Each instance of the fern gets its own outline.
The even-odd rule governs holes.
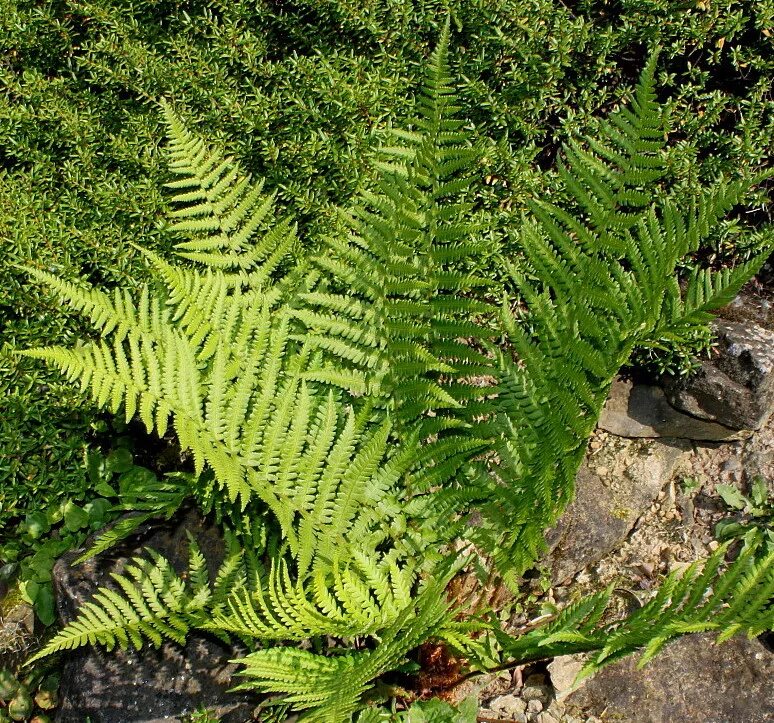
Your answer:
[[[256,234],[272,222],[274,195],[263,195],[263,182],[255,184],[244,174],[234,160],[211,148],[187,129],[167,102],[162,104],[171,140],[169,147],[170,170],[181,178],[165,185],[175,192],[171,201],[179,207],[172,212],[170,230],[190,238],[177,244],[178,255],[209,267],[235,271],[252,271],[251,282],[267,279],[296,242],[296,228],[290,219],[277,223],[257,241]]]
[[[123,291],[108,293],[34,269],[29,272],[92,322],[97,338],[72,348],[53,347],[19,352],[49,362],[88,392],[99,406],[142,420],[148,430],[163,436],[170,425],[193,459],[195,473],[134,494],[126,504],[137,512],[100,538],[87,556],[108,548],[152,516],[169,516],[190,496],[229,531],[230,551],[212,582],[195,543],[184,579],[156,552],[135,560],[35,657],[92,643],[112,648],[181,640],[195,628],[246,644],[242,686],[284,696],[279,706],[291,706],[313,721],[347,721],[380,694],[375,682],[429,638],[437,638],[475,667],[495,668],[497,644],[508,659],[529,660],[569,651],[595,651],[597,667],[640,648],[649,656],[673,636],[701,628],[752,634],[771,625],[772,561],[754,541],[718,578],[723,553],[667,581],[658,596],[625,622],[606,623],[609,590],[567,608],[550,625],[514,640],[481,615],[450,606],[445,597],[447,582],[467,561],[471,543],[492,557],[476,565],[514,584],[539,553],[544,534],[572,497],[574,478],[612,380],[637,346],[671,343],[705,324],[759,266],[763,255],[731,271],[695,270],[682,291],[676,269],[755,180],[718,182],[689,208],[679,208],[665,189],[652,190],[665,176],[665,119],[654,98],[655,55],[646,67],[631,103],[606,122],[597,138],[569,142],[559,172],[574,203],[571,209],[533,200],[518,232],[519,258],[503,261],[509,282],[501,289],[473,271],[478,260],[493,253],[476,223],[469,192],[478,157],[459,112],[448,67],[448,23],[430,60],[414,129],[394,132],[395,144],[384,148],[375,190],[364,193],[319,253],[302,253],[292,221],[275,219],[272,199],[229,158],[193,135],[167,104],[163,107],[169,130],[174,210],[168,230],[180,240],[175,263],[141,248],[155,279],[134,297]],[[315,653],[297,646],[316,641]]]
[[[710,311],[726,303],[765,260],[766,252],[736,269],[723,271],[695,270],[683,297],[677,277],[677,262],[696,250],[708,233],[754,181],[721,181],[700,196],[693,208],[682,210],[665,194],[655,196],[649,186],[665,175],[663,116],[654,98],[655,53],[642,75],[631,108],[623,108],[601,127],[599,138],[568,144],[559,172],[579,210],[573,213],[547,201],[533,201],[519,233],[520,263],[509,264],[511,281],[523,308],[514,313],[507,304],[502,308],[503,324],[513,353],[495,349],[498,361],[497,429],[498,476],[503,482],[488,505],[488,515],[496,531],[505,519],[512,529],[501,536],[477,535],[478,541],[494,553],[499,566],[512,582],[532,563],[543,545],[543,531],[553,523],[572,497],[574,479],[613,378],[637,347],[676,342],[707,323]]]
[[[290,648],[277,648],[254,652],[241,661],[246,667],[243,675],[251,679],[248,683],[238,687],[257,689],[261,691],[290,693],[285,700],[292,702],[298,710],[312,709],[306,720],[335,722],[347,720],[363,705],[361,699],[372,680],[381,674],[397,667],[409,652],[432,635],[438,633],[447,616],[447,604],[444,599],[443,590],[449,578],[442,578],[429,586],[401,612],[392,625],[382,631],[375,649],[362,652],[348,653],[326,658],[301,650]]]
[[[242,675],[250,680],[238,687],[290,694],[282,700],[300,710],[311,709],[308,720],[343,721],[365,704],[361,698],[379,675],[398,666],[409,652],[433,634],[443,638],[446,626],[455,631],[442,591],[459,566],[449,567],[417,594],[413,590],[416,577],[392,560],[382,580],[361,557],[361,569],[332,568],[333,581],[327,582],[322,566],[316,570],[308,589],[291,581],[286,562],[280,557],[273,557],[268,575],[262,574],[260,560],[239,547],[233,547],[211,585],[204,557],[191,539],[189,568],[184,581],[164,558],[148,549],[149,559],[135,558],[126,567],[126,574],[111,574],[120,591],[102,587],[71,622],[52,638],[28,663],[50,654],[88,644],[141,648],[145,640],[158,647],[165,638],[181,643],[193,627],[225,637],[235,635],[248,643],[299,640],[331,635],[341,639],[370,636],[377,642],[373,651],[329,657],[283,646],[256,651],[237,661],[246,667]]]
[[[471,146],[463,122],[455,117],[458,109],[447,63],[449,31],[448,22],[428,65],[425,87],[418,103],[419,118],[413,131],[392,131],[398,144],[380,149],[386,160],[378,163],[380,175],[376,191],[364,193],[359,204],[343,215],[352,235],[327,239],[327,249],[313,260],[324,274],[325,286],[302,297],[306,307],[294,313],[307,329],[307,339],[332,360],[313,375],[316,379],[379,397],[387,408],[395,410],[398,421],[418,419],[429,410],[456,409],[486,393],[481,387],[463,383],[463,377],[489,372],[490,361],[463,339],[492,338],[496,331],[471,321],[472,317],[492,316],[493,307],[470,293],[493,286],[490,281],[467,270],[466,261],[488,253],[478,227],[469,220],[472,205],[465,197],[479,153]]]
[[[124,595],[108,588],[101,588],[94,596],[93,600],[84,604],[76,620],[64,627],[48,644],[44,649],[28,660],[28,664],[55,651],[73,649],[88,644],[100,644],[110,650],[117,646],[140,649],[145,638],[157,646],[166,638],[182,644],[198,611],[194,597],[177,575],[167,560],[148,549],[150,560],[135,557],[126,567],[127,575],[111,574]]]

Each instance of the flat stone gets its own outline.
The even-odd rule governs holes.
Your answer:
[[[84,648],[67,656],[60,689],[62,701],[55,720],[61,723],[81,723],[89,718],[92,723],[151,723],[162,719],[168,722],[178,721],[198,708],[206,708],[228,723],[239,723],[250,720],[259,699],[255,696],[226,692],[235,683],[232,678],[238,667],[228,661],[243,654],[237,647],[226,646],[216,639],[201,634],[191,634],[184,648],[170,642],[156,649],[148,645],[137,651],[105,651],[101,648]],[[188,549],[186,529],[192,533],[211,566],[211,576],[224,554],[224,544],[215,527],[204,522],[197,512],[189,511],[169,524],[152,528],[148,527],[122,545],[75,567],[71,563],[81,552],[68,553],[56,563],[53,574],[60,620],[64,625],[73,619],[78,608],[91,598],[97,587],[110,582],[110,572],[120,572],[125,566],[127,558],[142,555],[144,547],[151,547],[169,559],[175,569],[182,572],[187,567]]]
[[[527,709],[527,703],[519,697],[515,695],[510,694],[499,696],[489,701],[488,706],[493,711],[507,715],[514,716],[520,715],[525,713]]]
[[[550,696],[550,689],[544,685],[525,685],[521,692],[521,698],[529,703],[535,701],[546,702]]]
[[[730,428],[716,422],[698,418],[677,410],[669,402],[664,391],[660,387],[641,384],[635,384],[628,380],[616,379],[612,385],[608,398],[600,416],[598,427],[615,435],[630,438],[656,438],[663,437],[687,439],[702,441],[730,441],[742,439],[750,436],[750,432]]]
[[[719,344],[713,358],[704,362],[696,374],[686,378],[670,379],[665,386],[666,395],[670,403],[678,409],[699,418],[719,423],[734,429],[759,430],[774,411],[774,332],[751,322],[740,323],[721,319],[712,323]]]
[[[740,635],[718,646],[714,642],[716,634],[688,634],[668,645],[641,670],[636,669],[637,656],[631,656],[605,668],[565,700],[568,712],[583,711],[585,716],[603,716],[605,720],[632,721],[638,723],[762,723],[774,720],[774,655],[756,640],[750,641]]]
[[[584,662],[582,657],[578,655],[567,655],[554,658],[551,663],[547,666],[556,699],[560,701],[567,697],[573,689],[574,683],[578,674],[584,666]]]
[[[629,439],[611,437],[609,443],[590,458],[586,458],[577,475],[575,497],[555,526],[547,534],[549,549],[545,562],[551,571],[554,585],[562,584],[578,572],[620,546],[638,519],[653,503],[661,490],[670,480],[679,461],[690,448],[688,441],[672,439]],[[609,472],[602,477],[595,470],[602,466]]]

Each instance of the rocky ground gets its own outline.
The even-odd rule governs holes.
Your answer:
[[[554,545],[546,562],[553,584],[536,602],[563,603],[580,592],[591,593],[614,582],[623,605],[643,603],[666,574],[708,556],[718,545],[713,532],[717,522],[729,516],[729,510],[715,490],[717,484],[732,484],[744,492],[754,475],[774,479],[774,419],[749,439],[729,442],[688,441],[671,438],[629,439],[598,429],[578,479],[578,497],[554,533]],[[584,658],[571,656],[509,673],[487,682],[478,693],[483,706],[479,721],[534,721],[538,723],[616,721],[644,723],[756,723],[774,720],[774,654],[765,641],[740,638],[716,647],[713,634],[686,636],[674,642],[641,671],[631,659],[608,667],[572,693],[572,684]]]
[[[739,297],[716,324],[719,348],[690,384],[678,380],[661,388],[619,380],[615,383],[577,480],[576,498],[549,537],[551,548],[545,562],[550,587],[538,593],[533,610],[545,602],[561,605],[580,592],[591,593],[614,583],[623,605],[640,605],[665,576],[707,556],[719,546],[714,534],[716,523],[734,514],[718,493],[718,484],[730,485],[747,494],[755,477],[774,482],[774,323],[770,301],[764,295],[755,294]],[[632,658],[607,667],[574,691],[573,682],[583,663],[583,656],[569,656],[506,673],[480,682],[481,722],[590,723],[625,720],[634,723],[760,723],[774,720],[774,651],[771,635],[750,641],[741,637],[717,646],[711,633],[680,637],[640,671]],[[522,613],[517,625],[528,621]]]

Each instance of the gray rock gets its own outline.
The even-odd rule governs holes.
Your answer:
[[[774,656],[758,641],[737,637],[726,643],[714,645],[714,634],[692,634],[683,637],[669,645],[643,669],[636,670],[636,656],[627,658],[604,669],[565,700],[567,711],[604,716],[605,720],[619,720],[637,723],[761,723],[774,720]]]
[[[527,711],[527,703],[519,697],[512,694],[498,696],[488,703],[488,707],[492,710],[498,713],[515,717],[522,715]]]
[[[671,405],[662,389],[651,385],[634,384],[630,381],[617,379],[613,384],[598,423],[600,428],[618,436],[633,438],[656,438],[661,437],[680,438],[704,441],[728,441],[742,439],[750,434],[680,412]]]
[[[549,551],[545,562],[551,570],[554,584],[562,584],[588,565],[597,561],[616,548],[624,541],[637,520],[652,504],[665,484],[670,480],[679,461],[690,447],[686,441],[670,439],[628,439],[613,437],[598,453],[586,458],[577,475],[575,498],[555,526],[547,535]]]
[[[176,721],[200,707],[213,711],[223,722],[234,723],[250,720],[258,699],[254,696],[226,692],[233,684],[232,676],[238,667],[228,661],[240,655],[240,650],[203,635],[191,634],[184,648],[169,642],[156,649],[147,646],[139,651],[115,651],[108,653],[101,649],[86,648],[68,656],[60,690],[62,702],[55,719],[60,723],[81,723],[88,718],[93,723],[150,723],[157,720]],[[108,583],[110,572],[121,572],[128,558],[142,554],[142,548],[151,547],[169,559],[177,571],[186,570],[188,546],[185,530],[191,531],[214,571],[224,554],[224,546],[216,528],[207,524],[194,512],[188,512],[174,523],[154,528],[145,528],[122,547],[111,550],[77,567],[70,565],[79,553],[69,553],[56,563],[53,574],[61,623],[71,621],[78,608],[91,597],[97,587]]]
[[[669,402],[678,409],[705,420],[714,421],[734,429],[759,430],[774,410],[774,332],[750,322],[741,323],[718,319],[712,324],[718,340],[717,352],[712,359],[704,362],[698,372],[690,377],[670,380],[664,388]]]
[[[543,703],[549,700],[550,694],[550,689],[544,685],[525,685],[521,692],[521,696],[528,704],[533,701],[539,701]]]
[[[774,304],[769,300],[753,293],[747,293],[743,291],[728,305],[718,312],[718,316],[726,320],[745,323],[752,322],[769,329],[774,328]]]
[[[578,674],[584,666],[583,658],[578,655],[568,655],[555,658],[547,667],[556,698],[560,701],[564,699],[573,689],[574,682]]]

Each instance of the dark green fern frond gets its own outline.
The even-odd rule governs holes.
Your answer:
[[[764,255],[733,271],[695,273],[684,299],[677,277],[678,263],[695,249],[754,181],[720,181],[699,196],[693,207],[681,208],[667,196],[659,197],[648,187],[666,168],[660,151],[664,143],[663,117],[654,99],[653,57],[641,77],[631,108],[623,108],[602,130],[600,139],[587,142],[588,152],[576,143],[567,147],[561,176],[582,212],[577,214],[546,201],[535,201],[519,232],[520,265],[510,267],[513,288],[520,301],[517,310],[502,310],[510,351],[494,350],[498,360],[499,460],[497,475],[503,484],[485,510],[496,531],[492,539],[486,526],[478,534],[478,541],[496,555],[498,565],[513,579],[531,564],[543,545],[543,530],[552,525],[571,498],[576,473],[612,380],[636,347],[671,343],[698,327],[705,327],[711,310],[724,302],[761,266]],[[496,526],[511,526],[504,536],[497,539]]]
[[[725,563],[729,544],[722,545],[708,560],[692,565],[684,571],[671,574],[648,603],[623,620],[610,620],[606,610],[611,594],[610,588],[566,608],[550,623],[520,637],[513,638],[497,633],[507,657],[522,662],[575,653],[593,652],[592,656],[580,674],[582,678],[627,655],[641,650],[640,666],[644,665],[671,639],[690,632],[717,631],[719,642],[741,632],[753,638],[774,626],[774,553],[763,544],[761,535],[756,532],[747,536],[744,548],[735,560]]]
[[[583,138],[584,144],[571,139],[565,147],[563,156],[558,165],[560,175],[567,189],[583,211],[591,228],[598,233],[605,234],[606,250],[616,253],[615,231],[630,228],[638,223],[641,212],[652,203],[657,182],[666,174],[662,154],[666,146],[666,128],[663,108],[657,103],[654,80],[658,54],[652,52],[647,65],[642,73],[631,103],[611,115],[608,120],[601,122],[600,132],[596,136]]]
[[[472,206],[465,196],[478,155],[456,114],[454,85],[448,71],[448,27],[430,60],[415,130],[393,132],[399,144],[381,149],[388,160],[379,164],[380,175],[375,192],[363,193],[360,203],[344,215],[352,237],[330,239],[328,250],[314,261],[323,273],[324,290],[302,296],[306,307],[295,315],[307,329],[307,342],[324,351],[330,361],[314,378],[378,397],[402,419],[415,419],[428,410],[456,409],[485,394],[481,387],[448,382],[486,373],[490,360],[466,340],[492,337],[494,332],[474,319],[493,315],[493,307],[468,293],[492,286],[490,281],[467,271],[468,260],[488,253],[478,228],[469,221]]]

